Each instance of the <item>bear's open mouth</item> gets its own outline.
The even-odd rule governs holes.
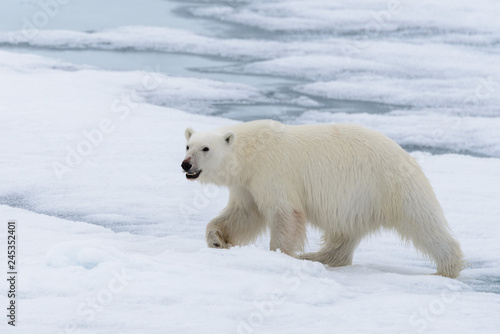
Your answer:
[[[193,180],[197,178],[198,178],[202,171],[202,170],[199,171],[194,173],[186,172],[186,178],[189,179]]]

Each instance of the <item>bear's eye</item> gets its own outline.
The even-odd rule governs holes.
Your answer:
[[[186,150],[189,150],[189,146],[186,146]]]
[[[205,147],[201,150],[205,152],[209,151],[209,148],[208,147]]]

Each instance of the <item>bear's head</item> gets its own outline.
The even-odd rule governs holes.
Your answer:
[[[186,155],[181,165],[182,168],[185,173],[188,180],[198,180],[204,183],[218,183],[216,180],[224,169],[226,158],[231,150],[236,138],[234,132],[228,132],[224,134],[213,132],[196,132],[190,128],[185,129],[186,145]]]

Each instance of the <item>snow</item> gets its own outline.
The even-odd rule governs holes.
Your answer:
[[[499,183],[491,184],[499,167],[498,160],[424,155],[419,158],[435,186],[455,233],[461,241],[470,264],[457,281],[423,274],[432,272],[430,265],[410,248],[400,244],[394,236],[384,234],[363,243],[356,254],[354,266],[331,269],[316,263],[295,260],[283,254],[270,252],[264,244],[221,251],[206,248],[202,236],[192,232],[166,236],[151,235],[147,236],[121,232],[117,233],[105,228],[82,222],[70,221],[6,206],[0,208],[4,216],[18,218],[21,244],[21,317],[19,330],[25,333],[59,331],[76,326],[83,332],[118,333],[144,331],[196,333],[208,328],[220,332],[244,332],[248,327],[260,332],[299,332],[306,328],[316,332],[328,332],[333,328],[349,330],[355,327],[357,332],[417,332],[422,328],[434,332],[470,332],[482,328],[481,332],[493,332],[500,324],[497,316],[500,302],[498,294],[475,291],[473,287],[499,276],[498,244],[499,232],[495,225],[500,210],[490,198],[498,197]],[[188,198],[185,184],[170,190]],[[457,184],[456,180],[471,170],[478,171]],[[209,206],[205,215],[215,215],[219,208]],[[167,170],[169,176],[183,178],[178,172]],[[201,231],[206,223],[199,221],[196,227]],[[125,283],[118,283],[115,276],[124,277]],[[181,221],[166,221],[165,224],[182,224]]]
[[[267,41],[257,41],[250,43],[235,39],[225,39],[203,36],[186,30],[156,27],[139,26],[121,27],[95,32],[85,32],[62,30],[39,30],[34,38],[26,34],[24,30],[0,33],[0,43],[11,45],[25,45],[41,47],[83,49],[125,50],[130,49],[163,52],[180,52],[228,57],[264,57],[264,52],[278,48],[277,52],[287,46],[282,43]]]
[[[438,3],[428,0],[418,2],[373,0],[367,1],[359,0],[355,1],[343,0],[332,2],[320,0],[313,0],[306,2],[294,0],[255,0],[253,1],[220,1],[213,6],[205,7],[195,7],[190,11],[196,15],[207,17],[212,17],[222,20],[260,28],[269,31],[290,31],[299,33],[330,30],[340,34],[355,30],[361,30],[367,28],[367,23],[372,21],[382,23],[379,29],[385,32],[401,32],[401,28],[409,29],[417,33],[429,29],[435,29],[439,32],[452,32],[466,35],[474,32],[487,33],[497,37],[500,24],[494,14],[500,10],[500,5],[495,0],[479,0],[472,5],[466,0],[453,1],[447,0]]]
[[[433,266],[410,247],[401,244],[395,236],[386,233],[365,241],[357,251],[353,267],[327,268],[320,264],[297,260],[268,250],[266,236],[255,245],[223,251],[206,248],[203,237],[205,224],[224,206],[228,192],[217,188],[205,188],[185,180],[179,168],[184,146],[183,129],[188,126],[203,130],[232,122],[155,106],[139,99],[126,119],[113,118],[116,126],[83,162],[58,178],[51,167],[53,161],[64,162],[65,148],[85,139],[80,131],[97,126],[100,118],[109,117],[112,100],[141,88],[142,79],[148,73],[123,73],[71,68],[44,58],[1,52],[2,57],[11,59],[10,65],[0,68],[5,81],[0,90],[1,100],[10,100],[9,109],[2,110],[3,139],[7,144],[0,167],[2,199],[22,198],[21,208],[1,205],[2,217],[15,217],[19,223],[21,270],[19,330],[27,333],[70,330],[74,325],[82,332],[115,332],[160,331],[194,333],[210,328],[217,332],[299,332],[307,328],[314,332],[356,327],[358,332],[417,331],[423,328],[437,332],[444,330],[465,332],[474,330],[482,318],[485,332],[499,325],[497,314],[500,307],[499,290],[491,283],[500,273],[497,218],[500,214],[498,204],[500,184],[498,177],[499,160],[455,155],[436,156],[420,153],[415,155],[434,185],[453,229],[464,249],[470,264],[457,281],[427,274],[433,272]],[[188,95],[189,80],[163,77],[149,73],[172,85],[178,84]],[[227,97],[241,98],[239,88],[224,87]],[[220,82],[202,81],[206,89],[219,90]],[[22,99],[19,90],[41,94]],[[317,247],[318,235],[312,231],[311,248]],[[19,176],[14,184],[9,180],[14,171]],[[65,98],[57,100],[63,88]],[[297,315],[304,321],[297,327]],[[193,98],[204,98],[193,91]]]
[[[425,274],[433,271],[430,265],[410,248],[400,244],[394,236],[387,234],[366,240],[357,251],[353,267],[327,268],[317,263],[295,260],[283,254],[270,252],[263,242],[256,245],[220,251],[206,248],[202,236],[191,232],[165,236],[132,234],[128,232],[113,232],[109,229],[82,222],[70,221],[6,206],[1,207],[2,216],[16,217],[19,222],[22,262],[22,296],[20,301],[22,316],[18,330],[28,333],[54,331],[77,326],[83,332],[118,333],[144,331],[196,333],[208,328],[220,332],[237,332],[253,328],[259,332],[298,332],[307,329],[316,332],[329,332],[332,327],[339,330],[356,328],[356,332],[418,332],[422,329],[432,332],[493,332],[500,324],[497,316],[500,300],[497,294],[477,291],[477,286],[500,275],[498,256],[500,233],[495,223],[500,211],[493,198],[498,198],[499,182],[495,176],[500,165],[497,159],[483,159],[453,155],[440,157],[420,153],[417,157],[433,183],[454,230],[468,256],[469,266],[457,281]],[[188,181],[170,190],[189,200]],[[215,215],[219,208],[209,205],[203,215]],[[183,176],[174,170],[166,170],[171,178]],[[205,222],[196,222],[197,230],[203,230]],[[182,221],[166,221],[165,224],[182,224]],[[116,282],[116,275],[124,279],[124,283]],[[156,195],[150,193],[143,202]],[[113,196],[120,197],[119,190]]]
[[[3,150],[0,159],[0,248],[6,250],[6,219],[13,218],[18,221],[19,251],[19,308],[17,329],[0,323],[1,332],[32,333],[327,333],[336,332],[377,333],[496,333],[500,327],[500,229],[498,225],[500,190],[500,111],[498,55],[498,2],[482,0],[472,5],[465,1],[402,3],[401,11],[360,45],[366,23],[389,4],[384,1],[258,1],[218,1],[181,4],[183,15],[160,14],[181,5],[175,2],[147,0],[147,4],[120,6],[114,0],[105,5],[116,14],[108,20],[101,16],[101,2],[70,2],[33,38],[23,38],[22,21],[13,19],[40,9],[32,0],[0,7],[0,141]],[[461,244],[468,264],[457,280],[434,276],[435,266],[392,233],[382,232],[361,242],[351,267],[332,268],[269,251],[269,234],[248,246],[222,250],[207,249],[204,238],[206,224],[226,205],[228,190],[187,181],[179,168],[184,154],[184,129],[209,130],[243,120],[274,116],[292,124],[339,122],[359,123],[383,132],[411,151],[432,183],[453,232]],[[320,233],[310,229],[308,250],[318,249]],[[7,305],[7,280],[1,279],[0,305]],[[140,8],[148,8],[144,15],[134,15]],[[77,20],[82,13],[94,19]],[[157,66],[172,62],[166,70]]]

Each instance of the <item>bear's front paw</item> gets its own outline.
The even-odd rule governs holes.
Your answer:
[[[207,231],[207,236],[206,236],[208,247],[213,248],[226,248],[224,249],[230,248],[228,244],[224,239],[221,232],[217,230],[212,230],[208,232]]]

